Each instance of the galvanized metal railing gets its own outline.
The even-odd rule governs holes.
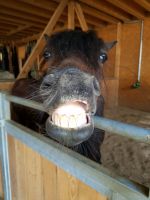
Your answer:
[[[3,166],[3,180],[4,186],[5,200],[11,200],[11,185],[9,163],[8,145],[7,138],[7,134],[11,135],[25,144],[56,165],[62,168],[69,173],[77,178],[97,191],[105,195],[112,200],[143,200],[150,199],[149,194],[149,189],[142,188],[134,184],[130,181],[117,176],[112,175],[109,171],[104,168],[96,163],[63,146],[27,128],[11,120],[10,115],[10,102],[16,103],[39,110],[44,111],[43,106],[39,103],[8,95],[9,94],[0,93],[0,132],[1,146],[0,153]],[[148,143],[150,143],[150,130],[131,125],[126,124],[119,122],[107,119],[98,117],[94,117],[95,127],[101,129],[138,140]],[[59,155],[62,159],[57,159]],[[49,153],[53,151],[53,154]]]

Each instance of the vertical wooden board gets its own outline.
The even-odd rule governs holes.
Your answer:
[[[108,59],[105,63],[103,68],[104,72],[104,77],[106,78],[110,78],[114,77],[115,73],[115,67],[116,51],[116,47],[113,47],[108,53]],[[110,42],[114,40],[117,40],[117,25],[109,25],[109,26],[102,28],[98,31],[98,36],[101,38],[106,42]]]
[[[41,156],[42,164],[42,172],[43,180],[42,178],[43,186],[43,190],[44,200],[56,200],[57,198],[57,167],[53,164],[48,161],[42,157]]]
[[[16,178],[17,186],[16,191],[17,195],[15,196],[17,196],[16,200],[22,199],[20,200],[25,200],[29,199],[26,197],[28,197],[27,188],[28,183],[26,181],[27,176],[26,171],[26,167],[25,152],[25,148],[24,144],[20,143],[19,141],[15,139],[14,142],[15,140],[15,148],[16,164],[15,162],[16,168]]]
[[[70,29],[74,30],[75,26],[75,18],[74,5],[74,1],[70,1],[68,4],[68,29]]]
[[[30,200],[30,199],[43,200],[44,198],[43,190],[42,173],[41,160],[41,156],[35,152],[31,149],[25,146],[25,161],[26,175],[27,191],[27,199]]]
[[[11,183],[12,197],[13,200],[17,200],[17,181],[16,166],[16,161],[15,146],[15,141],[13,137],[8,135],[8,140],[9,156],[10,172]]]
[[[2,177],[2,172],[1,161],[0,164],[0,197],[4,197],[3,190]]]
[[[63,170],[59,168],[57,168],[57,200],[78,200],[78,183],[77,179],[76,179],[72,176],[68,174]]]
[[[107,200],[107,197],[104,196],[100,194],[93,189],[86,185],[80,181],[78,181],[79,187],[79,189],[78,200],[86,200],[84,199],[89,200]]]
[[[76,2],[75,4],[75,8],[76,14],[78,18],[80,25],[83,31],[88,31],[88,26],[86,22],[84,14],[80,4]]]

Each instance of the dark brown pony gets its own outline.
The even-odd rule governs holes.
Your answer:
[[[79,30],[71,31],[71,30],[54,34],[51,37],[45,36],[47,42],[43,55],[46,60],[47,69],[42,79],[38,80],[31,79],[23,79],[16,81],[11,94],[21,97],[43,103],[46,113],[16,105],[12,105],[13,113],[13,119],[34,130],[42,133],[53,139],[98,162],[100,162],[100,146],[104,137],[104,131],[95,129],[93,124],[92,115],[97,115],[101,116],[103,112],[104,101],[101,95],[100,81],[102,73],[102,68],[103,64],[107,59],[107,51],[115,45],[116,41],[107,44],[101,39],[98,38],[95,33],[91,31],[85,32]]]

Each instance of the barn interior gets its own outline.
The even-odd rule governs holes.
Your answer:
[[[101,82],[102,88],[102,93],[105,98],[105,116],[109,118],[141,126],[150,129],[150,69],[149,65],[150,61],[149,51],[150,47],[150,0],[107,0],[103,1],[95,0],[61,0],[20,0],[8,0],[6,1],[0,0],[0,90],[9,91],[13,85],[16,79],[20,78],[27,77],[29,72],[37,79],[43,75],[44,63],[42,56],[42,51],[44,44],[43,36],[46,32],[49,35],[56,32],[68,29],[80,28],[85,31],[90,30],[95,30],[100,38],[102,38],[106,41],[110,41],[117,40],[117,45],[109,53],[109,58],[103,68],[104,78]],[[4,197],[1,185],[0,196]]]

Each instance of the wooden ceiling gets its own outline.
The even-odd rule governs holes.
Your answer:
[[[45,27],[52,15],[54,11],[57,7],[60,1],[61,0],[0,0],[0,41],[16,41],[24,39],[32,36],[33,38],[38,37],[40,33],[44,30]],[[150,16],[150,0],[78,0],[82,8],[88,27],[93,29],[103,27],[101,26],[106,26],[110,24],[116,24],[119,22],[129,22],[135,20],[140,20]],[[64,11],[59,19],[55,28],[57,29],[66,26],[67,22],[68,11],[66,7]],[[77,27],[80,25],[76,16],[75,22]]]

